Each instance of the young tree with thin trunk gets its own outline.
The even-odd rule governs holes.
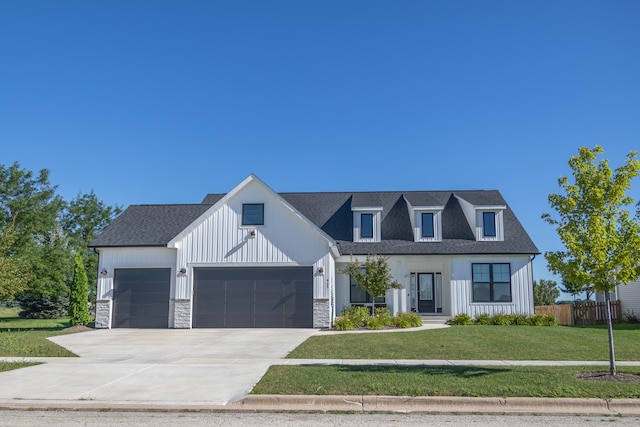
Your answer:
[[[361,263],[356,260],[349,263],[341,272],[350,275],[362,289],[371,295],[372,299],[372,315],[375,315],[375,299],[385,296],[386,292],[391,289],[398,289],[402,286],[392,277],[387,257],[380,255],[367,255],[365,262]]]
[[[612,171],[606,159],[596,162],[597,156],[605,153],[601,146],[597,146],[592,149],[581,147],[577,156],[570,157],[569,164],[573,172],[574,183],[564,176],[557,181],[566,194],[549,194],[549,203],[556,212],[557,218],[545,213],[542,218],[554,226],[566,250],[544,253],[551,271],[561,275],[566,283],[582,287],[592,286],[595,291],[604,294],[607,307],[607,317],[611,375],[616,375],[615,356],[611,315],[610,293],[616,286],[628,284],[640,276],[640,206],[635,206],[636,210],[634,217],[628,209],[636,203],[627,193],[631,186],[631,180],[639,175],[640,161],[636,159],[637,152],[633,151],[628,154],[625,164]]]

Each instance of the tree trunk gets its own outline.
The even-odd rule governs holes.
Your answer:
[[[373,318],[375,315],[375,296],[371,295],[372,297],[371,315]]]
[[[610,297],[610,293],[605,291],[606,310],[606,314],[608,330],[609,349],[610,367],[610,375],[616,375],[617,373],[615,362],[615,355],[613,333],[612,327],[611,304]]]

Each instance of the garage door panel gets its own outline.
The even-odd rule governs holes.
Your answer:
[[[256,267],[248,268],[231,267],[227,268],[195,268],[194,273],[194,327],[313,327],[313,276],[311,267]]]
[[[145,328],[168,328],[170,287],[170,269],[115,269],[113,299],[114,309],[112,323],[112,327]]]

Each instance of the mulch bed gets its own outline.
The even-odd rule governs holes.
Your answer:
[[[577,378],[591,381],[612,382],[635,383],[640,383],[640,375],[633,374],[619,373],[615,375],[610,375],[609,373],[595,372],[586,372],[584,373],[578,373],[576,376]]]
[[[80,325],[75,325],[77,326],[74,326],[63,329],[64,332],[80,332],[93,331],[94,329],[89,327]]]

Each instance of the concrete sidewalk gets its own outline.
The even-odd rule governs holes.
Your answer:
[[[197,398],[186,388],[179,387],[183,398],[175,399],[176,389],[165,384],[143,399],[139,399],[139,390],[119,387],[117,393],[97,394],[98,398],[86,398],[81,395],[65,394],[63,389],[47,387],[47,379],[38,375],[36,367],[2,373],[4,380],[9,373],[24,374],[35,382],[26,386],[31,389],[39,384],[40,392],[31,397],[9,398],[0,395],[0,409],[78,410],[93,411],[111,410],[116,411],[169,411],[173,412],[194,411],[280,412],[285,411],[308,412],[368,412],[431,413],[516,414],[640,416],[640,399],[608,399],[526,398],[486,398],[431,396],[412,397],[384,396],[339,396],[245,395],[231,401],[221,401],[214,399],[202,399],[202,383]],[[411,360],[329,359],[278,359],[261,359],[261,369],[273,365],[299,365],[303,366],[342,365],[360,366],[367,365],[402,366],[608,366],[608,361],[521,361],[499,360]],[[0,358],[3,361],[39,361],[56,367],[56,371],[65,373],[68,379],[74,378],[78,380],[66,383],[67,390],[86,386],[87,382],[77,377],[78,373],[88,374],[94,372],[93,379],[101,377],[100,370],[105,364],[92,358]],[[201,360],[188,358],[171,361],[174,369],[213,369],[215,364],[233,376],[236,369],[257,364],[253,358],[216,359],[215,363],[201,364]],[[117,371],[131,369],[135,373],[140,370],[152,369],[145,381],[156,381],[160,371],[153,371],[153,366],[132,365],[119,362]],[[117,374],[113,382],[130,381],[129,374],[123,371]],[[640,361],[617,362],[618,366],[640,366]],[[210,385],[212,395],[220,384]],[[0,388],[6,386],[7,382],[2,380]]]

